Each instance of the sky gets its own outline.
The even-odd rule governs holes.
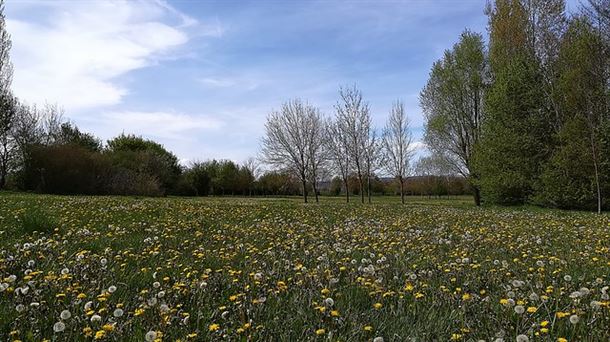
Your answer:
[[[256,1],[133,0],[129,1],[62,0],[8,0],[6,4],[7,27],[13,42],[11,54],[14,67],[13,89],[19,98],[31,104],[57,104],[65,109],[65,118],[105,141],[121,133],[140,135],[159,142],[175,153],[184,164],[194,160],[229,159],[240,162],[258,154],[266,116],[284,102],[297,97],[316,105],[327,116],[333,116],[340,86],[357,85],[370,105],[375,126],[381,130],[393,101],[403,100],[412,126],[417,146],[421,146],[424,121],[418,99],[433,62],[455,43],[464,28],[486,35],[485,0],[335,1],[262,0]],[[575,0],[567,4],[572,11],[577,5]]]

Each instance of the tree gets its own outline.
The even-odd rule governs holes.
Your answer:
[[[0,1],[0,189],[4,189],[6,182],[6,178],[10,168],[10,164],[14,156],[15,145],[11,135],[14,124],[16,107],[17,102],[11,91],[11,87],[13,72],[13,66],[10,60],[10,52],[12,44],[10,36],[6,29],[6,22],[4,12],[4,1]]]
[[[101,152],[102,148],[102,144],[100,140],[93,135],[89,133],[81,132],[79,128],[75,125],[69,122],[65,122],[60,125],[59,132],[57,135],[55,143],[58,144],[79,146],[90,151],[95,152]]]
[[[551,114],[545,96],[545,82],[530,33],[530,13],[521,0],[495,0],[495,6],[489,11],[490,23],[490,46],[489,50],[492,81],[485,94],[485,117],[482,127],[481,142],[475,156],[477,170],[481,175],[480,185],[483,195],[491,202],[506,204],[522,204],[531,199],[540,181],[541,167],[548,159],[552,146],[550,137],[554,129],[549,125]]]
[[[349,183],[350,164],[348,138],[346,131],[339,120],[334,121],[328,120],[325,126],[326,126],[325,142],[329,160],[332,168],[340,175],[345,191],[346,202],[349,203],[350,198]]]
[[[452,50],[446,51],[442,59],[434,63],[428,82],[420,95],[420,102],[426,118],[424,139],[428,147],[433,153],[446,159],[447,163],[451,164],[456,172],[468,179],[473,190],[474,201],[477,206],[481,203],[480,189],[478,183],[480,176],[474,162],[474,158],[481,136],[481,128],[484,116],[483,109],[483,103],[488,64],[483,39],[481,35],[464,30],[458,43],[454,45]]]
[[[602,166],[608,163],[608,151],[604,151],[604,126],[609,122],[607,86],[608,78],[604,71],[608,66],[603,47],[603,42],[586,16],[573,19],[563,41],[559,60],[560,72],[558,87],[560,95],[558,99],[561,109],[560,128],[555,137],[555,149],[543,173],[541,195],[546,204],[563,208],[595,208],[601,213],[603,202],[603,186],[608,180]]]
[[[281,110],[272,112],[267,118],[265,126],[266,134],[262,142],[262,155],[264,162],[292,173],[301,181],[303,199],[306,204],[308,200],[308,191],[307,182],[311,177],[312,165],[319,165],[320,162],[318,158],[322,158],[321,150],[314,147],[321,142],[312,140],[321,136],[322,125],[319,112],[317,108],[299,99],[294,99],[283,104]]]
[[[385,167],[387,172],[398,180],[400,188],[401,203],[405,204],[404,191],[404,184],[406,177],[410,174],[411,160],[413,155],[412,142],[412,136],[408,119],[405,112],[404,106],[401,101],[397,101],[393,104],[388,121],[383,131],[382,140],[383,153],[385,157]]]
[[[367,172],[366,163],[366,149],[371,137],[370,112],[370,107],[364,100],[360,90],[354,86],[339,88],[340,99],[335,106],[336,112],[336,120],[338,125],[345,137],[348,157],[351,164],[352,163],[357,176],[360,191],[361,201],[364,204],[364,178]]]

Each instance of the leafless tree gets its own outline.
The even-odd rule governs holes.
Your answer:
[[[387,172],[396,178],[399,183],[400,189],[401,202],[405,204],[404,191],[404,183],[411,170],[411,160],[413,155],[412,142],[413,139],[408,118],[406,115],[403,103],[397,100],[391,108],[390,115],[383,131],[382,139],[383,153],[385,157],[384,165]]]
[[[316,167],[320,165],[318,158],[322,158],[322,150],[316,147],[321,145],[321,141],[314,141],[314,139],[321,138],[323,126],[319,110],[315,107],[296,98],[283,104],[281,110],[272,112],[268,117],[265,125],[266,135],[263,139],[262,155],[264,162],[291,172],[297,176],[302,184],[303,199],[306,204],[308,200],[308,191],[307,182],[311,179],[315,179]]]
[[[328,120],[325,126],[326,130],[325,140],[326,148],[328,152],[328,156],[332,169],[340,174],[345,190],[346,201],[348,204],[350,199],[349,188],[349,182],[348,182],[350,170],[350,164],[348,138],[342,123],[339,121]]]
[[[10,164],[14,156],[15,146],[11,133],[13,128],[17,101],[11,91],[11,87],[13,72],[13,66],[10,60],[10,52],[12,44],[10,36],[6,29],[6,24],[4,12],[4,1],[0,1],[0,190],[6,185],[6,177],[9,171]]]
[[[347,153],[355,171],[358,179],[360,189],[361,201],[364,204],[364,178],[366,175],[366,148],[368,140],[370,137],[370,107],[364,100],[360,90],[354,87],[341,87],[339,93],[340,99],[335,106],[337,123],[345,136],[347,143]]]
[[[374,177],[375,173],[384,162],[384,156],[383,156],[380,142],[377,136],[376,130],[370,126],[370,116],[365,130],[367,132],[367,137],[364,141],[363,152],[364,150],[364,168],[366,173],[367,185],[367,195],[368,203],[371,203],[371,197],[372,193],[371,188],[371,181]]]
[[[315,114],[308,116],[308,132],[309,136],[307,142],[307,151],[309,163],[308,172],[308,177],[313,189],[316,203],[319,203],[318,189],[318,185],[321,175],[326,167],[327,167],[328,157],[324,139],[325,139],[325,128],[323,119],[317,110]]]

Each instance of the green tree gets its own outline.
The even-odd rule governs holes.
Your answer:
[[[486,93],[485,102],[486,115],[482,128],[481,145],[475,157],[476,166],[481,175],[481,188],[483,196],[491,202],[506,204],[515,204],[524,203],[530,200],[539,181],[542,164],[547,160],[551,149],[550,138],[552,132],[550,114],[545,97],[545,82],[531,33],[531,28],[534,24],[530,19],[533,12],[530,5],[527,9],[524,5],[532,3],[516,0],[496,0],[494,4],[488,11],[490,19],[490,64],[492,75],[492,82]]]
[[[420,100],[426,120],[425,129],[425,142],[435,155],[440,156],[453,167],[454,171],[469,179],[473,192],[475,204],[480,205],[479,173],[474,162],[474,156],[478,147],[481,134],[481,128],[484,116],[483,109],[483,102],[486,78],[487,60],[483,39],[481,35],[466,30],[462,34],[459,41],[452,49],[445,52],[444,57],[433,65],[428,82],[420,95]]]

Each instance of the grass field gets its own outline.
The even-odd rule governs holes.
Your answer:
[[[303,205],[296,199],[142,199],[111,197],[67,197],[9,194],[0,194],[0,340],[100,340],[123,341],[228,340],[299,341],[303,340],[372,341],[497,341],[606,341],[610,339],[610,316],[608,287],[610,283],[610,219],[607,215],[518,208],[472,208],[469,198],[445,200],[409,199],[409,204],[401,207],[396,198],[375,199],[374,205],[343,204],[341,199],[323,199],[323,203]]]

